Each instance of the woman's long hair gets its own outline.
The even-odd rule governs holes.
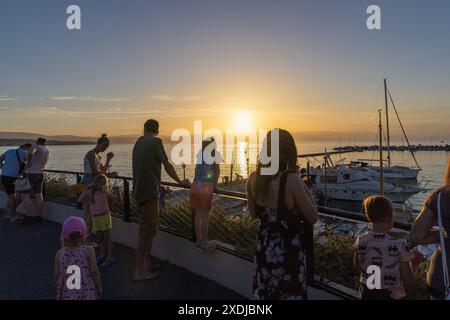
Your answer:
[[[261,163],[261,153],[259,156],[257,166],[257,173],[255,187],[255,199],[264,199],[268,192],[271,181],[276,177],[279,172],[295,172],[297,165],[297,150],[294,139],[288,131],[281,129],[274,129],[269,132],[265,138],[265,143],[267,147],[267,156],[271,159],[278,156],[279,164],[275,174],[269,175],[265,175],[261,174],[261,169],[265,167],[270,167],[272,163],[265,164]],[[273,154],[272,149],[272,135],[274,130],[278,130],[279,136],[279,145],[278,154]]]

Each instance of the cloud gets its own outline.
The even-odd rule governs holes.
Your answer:
[[[84,97],[80,96],[52,96],[54,97],[49,97],[47,98],[53,101],[84,101],[105,102],[120,102],[132,100],[128,97],[94,97],[88,96]]]
[[[242,98],[238,96],[233,96],[231,97],[227,97],[222,100],[226,101],[238,101]]]
[[[16,101],[16,98],[5,95],[0,95],[0,101]]]
[[[150,97],[150,99],[165,102],[191,102],[200,101],[201,99],[201,97],[195,96],[187,96],[183,97],[171,96],[166,94],[163,94],[159,95],[154,95]]]

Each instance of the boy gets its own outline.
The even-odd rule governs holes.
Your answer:
[[[406,246],[406,241],[392,236],[389,233],[394,223],[392,202],[388,199],[381,196],[372,196],[365,199],[363,205],[367,219],[372,225],[372,229],[356,239],[354,246],[355,250],[353,262],[355,270],[360,274],[360,291],[362,300],[381,300],[402,299],[406,297],[406,293],[403,284],[410,288],[415,284],[416,280],[417,266],[420,264],[422,257],[419,252],[413,253],[408,250]],[[370,266],[378,266],[380,271],[379,288],[368,288],[367,281],[370,276],[371,280],[376,273],[372,273]],[[372,280],[368,281],[372,284]]]

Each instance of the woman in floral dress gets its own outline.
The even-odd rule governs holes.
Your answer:
[[[294,140],[289,132],[281,129],[274,129],[267,134],[266,141],[267,150],[261,150],[273,160],[278,157],[278,169],[274,175],[263,171],[272,164],[263,164],[259,161],[257,167],[257,171],[252,173],[249,178],[247,189],[248,206],[251,214],[261,220],[256,242],[256,250],[254,259],[253,288],[254,299],[268,300],[285,299],[306,299],[306,287],[307,261],[305,252],[307,246],[311,245],[305,237],[305,224],[314,224],[317,219],[317,208],[311,194],[297,172],[297,151]],[[278,137],[278,148],[271,147]],[[261,153],[259,159],[262,159]]]

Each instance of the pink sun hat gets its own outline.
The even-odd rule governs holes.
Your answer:
[[[79,217],[73,216],[71,216],[64,221],[62,228],[62,235],[63,239],[68,240],[70,239],[70,235],[74,232],[79,232],[82,238],[85,235],[86,231],[86,225],[83,219]]]

